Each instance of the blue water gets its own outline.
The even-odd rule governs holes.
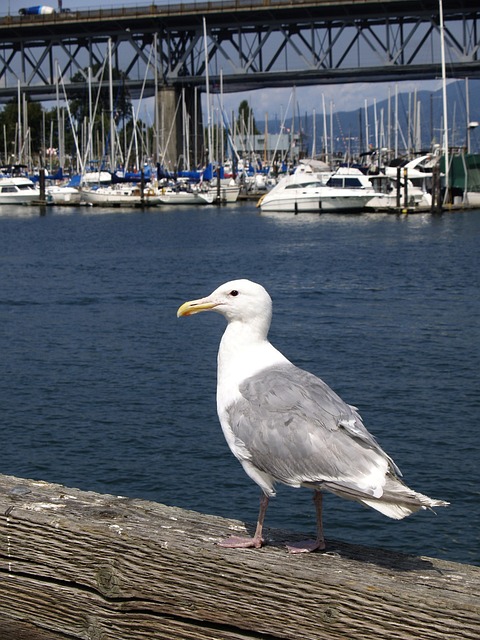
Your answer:
[[[366,424],[403,471],[406,482],[416,490],[451,502],[451,508],[419,513],[398,523],[359,505],[327,495],[324,518],[326,537],[480,565],[480,393],[480,313],[479,274],[480,212],[398,217],[391,215],[260,215],[252,203],[225,208],[205,207],[196,210],[104,211],[89,208],[49,209],[43,218],[35,209],[0,210],[0,408],[2,418],[0,472],[104,492],[138,497],[251,522],[256,521],[259,491],[227,449],[217,420],[215,405],[216,352],[225,321],[215,313],[176,319],[176,309],[183,301],[205,295],[227,279],[246,277],[264,283],[275,301],[271,339],[293,362],[323,377],[347,402],[358,406]],[[280,487],[277,498],[271,501],[266,525],[311,533],[315,527],[311,492]]]

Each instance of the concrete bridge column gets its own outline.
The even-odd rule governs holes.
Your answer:
[[[184,93],[186,105],[182,106],[182,91],[173,87],[161,87],[158,91],[157,111],[159,134],[159,162],[172,172],[178,168],[184,168],[189,163],[192,169],[203,160],[203,136],[202,113],[200,95],[193,87],[186,87]],[[189,144],[184,146],[184,134],[187,129],[183,121],[186,112],[188,116],[188,126]],[[184,158],[185,149],[189,151],[189,159]]]
[[[158,160],[167,170],[174,171],[182,148],[181,135],[182,130],[181,125],[181,107],[178,103],[178,93],[174,87],[162,87],[158,89],[157,100],[157,120],[159,144],[159,156]]]

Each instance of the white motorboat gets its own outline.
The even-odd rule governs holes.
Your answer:
[[[396,206],[397,199],[396,195],[397,181],[400,180],[401,206],[421,210],[431,208],[432,200],[431,192],[432,188],[433,170],[437,160],[432,154],[427,154],[416,158],[407,162],[403,162],[384,167],[384,173],[387,179],[383,184],[388,186],[388,178],[393,182],[384,204],[387,210]],[[380,175],[372,178],[373,184],[379,177],[381,181],[383,172]],[[375,200],[367,206],[371,207],[375,205]]]
[[[402,162],[393,166],[385,166],[385,175],[392,177],[396,177],[399,171],[402,178],[406,175],[408,179],[418,186],[425,186],[425,181],[433,179],[433,169],[437,161],[430,153],[413,159],[407,162]]]
[[[145,188],[142,196],[141,188],[137,185],[123,184],[116,184],[108,186],[95,188],[82,187],[81,192],[81,197],[83,201],[92,206],[138,207],[157,206],[160,202],[160,197],[153,188]]]
[[[25,205],[34,204],[40,200],[40,189],[31,180],[26,177],[20,176],[0,176],[0,205],[10,204]]]
[[[393,210],[397,211],[399,207],[414,210],[421,210],[430,209],[432,202],[431,194],[420,187],[414,185],[409,179],[405,184],[405,178],[401,178],[399,184],[396,178],[381,173],[376,175],[370,176],[370,181],[378,193],[371,198],[365,206],[368,211],[388,211]]]
[[[480,208],[480,192],[468,191],[464,194],[463,203],[463,204],[467,205],[470,207]]]
[[[46,192],[49,202],[55,205],[76,205],[80,203],[81,199],[81,193],[79,189],[68,184],[62,185],[51,185],[46,188]]]
[[[376,193],[369,181],[358,169],[348,169],[325,173],[315,173],[310,165],[300,165],[293,174],[285,176],[268,193],[261,197],[257,204],[261,211],[278,211],[298,213],[311,212],[319,213],[324,212],[342,213],[363,211],[366,204]]]

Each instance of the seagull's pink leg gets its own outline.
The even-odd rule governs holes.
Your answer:
[[[260,506],[256,529],[253,538],[233,536],[217,544],[220,546],[227,548],[261,548],[264,541],[262,537],[263,524],[269,501],[268,495],[262,494],[260,501]]]
[[[317,524],[317,536],[316,540],[308,540],[290,544],[286,546],[290,553],[304,553],[319,550],[325,550],[325,542],[323,533],[322,510],[323,497],[321,491],[315,491],[313,499],[315,504]]]

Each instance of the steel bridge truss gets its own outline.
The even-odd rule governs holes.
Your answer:
[[[381,12],[380,7],[389,7],[388,3],[362,3],[363,14],[338,10],[327,14],[320,10],[321,2],[295,5],[295,10],[285,10],[285,4],[252,1],[246,5],[238,2],[222,3],[222,11],[211,11],[212,3],[188,10],[188,4],[156,8],[152,15],[145,16],[140,9],[130,16],[119,10],[95,12],[94,20],[88,11],[49,18],[36,15],[37,21],[16,18],[0,22],[0,100],[11,98],[19,87],[32,98],[54,99],[58,79],[68,94],[74,75],[95,86],[106,80],[105,63],[110,51],[113,67],[122,71],[132,96],[152,95],[155,86],[205,86],[207,59],[211,87],[227,92],[269,87],[313,85],[365,81],[384,81],[433,78],[441,76],[441,37],[437,2],[415,4],[417,11],[415,15],[408,11],[409,1],[394,4],[404,7],[401,13]],[[444,36],[448,77],[480,77],[480,7],[476,10],[473,3],[451,2],[444,11]]]

